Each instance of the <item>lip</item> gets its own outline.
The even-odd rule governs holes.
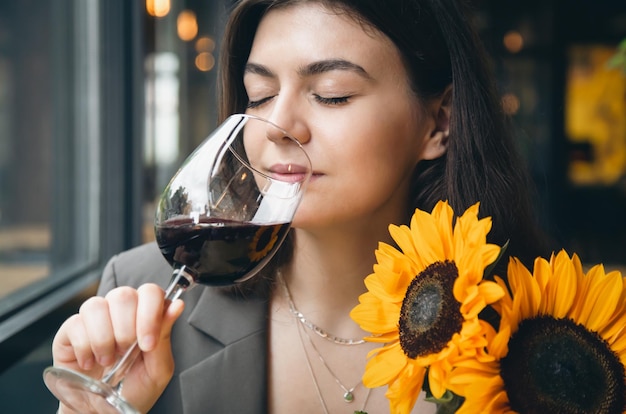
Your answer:
[[[307,168],[301,165],[289,163],[282,163],[280,164],[276,164],[269,168],[269,171],[272,173],[284,175],[297,174],[305,174],[309,171]]]
[[[272,165],[268,170],[271,176],[276,179],[283,181],[294,182],[303,181],[310,172],[308,168],[304,166],[298,164],[284,163]],[[309,174],[312,176],[313,174]]]

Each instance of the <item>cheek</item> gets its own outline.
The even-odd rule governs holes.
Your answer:
[[[354,166],[373,178],[380,176],[390,180],[394,178],[396,180],[408,172],[412,172],[419,159],[419,154],[421,150],[421,143],[418,137],[419,131],[415,128],[405,125],[400,122],[392,122],[386,123],[382,122],[364,129],[360,140],[353,145],[354,150],[351,155]]]
[[[419,159],[419,142],[414,132],[395,123],[387,125],[382,123],[373,128],[369,128],[363,132],[362,139],[353,146],[353,151],[344,154],[344,160],[346,167],[345,172],[356,187],[364,187],[362,191],[367,191],[368,186],[374,193],[389,191],[401,185],[412,173]]]
[[[414,167],[419,160],[425,141],[427,128],[426,120],[419,108],[419,103],[414,99],[404,96],[405,92],[384,96],[376,106],[376,112],[369,108],[372,116],[355,118],[359,121],[354,123],[353,133],[350,146],[360,158],[367,159],[373,165],[385,168],[394,167],[399,168],[408,163]]]
[[[350,170],[348,177],[352,187],[361,195],[362,199],[383,200],[391,197],[404,186],[414,169],[416,164],[413,157],[406,151],[390,151],[388,147],[386,153],[384,149],[375,154],[365,154],[361,157],[355,156],[359,159]]]
[[[362,219],[368,220],[371,216],[379,213],[386,209],[398,212],[403,210],[406,203],[409,179],[416,163],[407,157],[407,151],[390,151],[390,147],[369,146],[365,144],[360,144],[349,150],[347,145],[338,150],[332,151],[332,168],[326,170],[327,174],[311,184],[296,215],[294,226],[303,227],[337,223]]]

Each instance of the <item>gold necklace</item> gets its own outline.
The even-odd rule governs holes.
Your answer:
[[[307,337],[312,348],[315,352],[317,354],[318,358],[326,369],[329,372],[336,382],[344,392],[343,398],[346,403],[350,403],[354,401],[354,390],[362,383],[361,380],[354,386],[349,389],[343,385],[336,375],[331,369],[328,365],[315,345],[312,339],[306,331],[304,332]]]
[[[304,353],[307,366],[317,393],[318,398],[325,414],[330,414],[322,394],[310,360],[308,352],[306,349],[302,335],[302,330],[311,342],[312,347],[316,352],[320,360],[335,380],[345,392],[343,398],[345,402],[350,403],[354,401],[353,391],[361,382],[361,381],[349,390],[343,385],[329,367],[313,343],[311,338],[305,330],[298,323],[296,326],[301,346]],[[369,387],[360,411],[358,412],[364,412],[372,389]]]
[[[296,318],[300,323],[311,330],[319,336],[329,341],[339,345],[347,345],[347,346],[364,344],[365,340],[362,338],[357,339],[353,338],[342,338],[334,335],[324,330],[310,321],[306,319],[304,315],[296,308],[291,296],[290,292],[283,277],[281,272],[277,270],[277,279],[284,288],[289,305],[289,310]]]
[[[329,412],[322,394],[310,360],[309,354],[304,343],[302,336],[302,331],[306,335],[312,348],[325,368],[344,392],[343,398],[344,402],[349,403],[354,402],[354,391],[359,384],[363,383],[361,379],[356,385],[349,389],[341,383],[339,379],[328,365],[315,345],[311,337],[305,329],[305,327],[310,327],[306,324],[302,323],[301,313],[296,310],[287,285],[282,276],[282,274],[279,270],[277,273],[277,279],[283,287],[290,306],[290,310],[296,321],[296,326],[301,346],[304,354],[308,369],[315,387],[319,400],[325,414],[329,414]],[[364,412],[371,392],[371,388],[368,389],[364,402],[360,412]],[[349,340],[343,339],[342,345],[354,345],[354,342],[348,343]],[[329,339],[327,336],[321,336],[325,339]],[[312,330],[317,333],[315,329]],[[337,343],[333,340],[332,342]]]

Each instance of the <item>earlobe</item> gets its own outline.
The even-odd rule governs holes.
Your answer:
[[[444,131],[438,130],[440,131],[434,131],[429,138],[422,153],[422,159],[429,160],[433,160],[440,157],[444,155],[447,150],[448,140],[448,130]]]
[[[450,120],[452,108],[452,84],[448,86],[440,98],[436,100],[435,106],[433,108],[432,115],[434,119],[434,127],[431,131],[425,145],[422,155],[422,159],[431,160],[438,158],[444,155],[448,147],[450,124]]]

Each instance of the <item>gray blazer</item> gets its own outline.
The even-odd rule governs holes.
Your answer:
[[[236,298],[217,289],[201,286],[197,286],[182,293],[186,308],[172,330],[172,346],[176,364],[174,376],[163,394],[150,413],[161,414],[198,414],[202,413],[217,414],[263,414],[267,412],[267,326],[268,300],[264,298]],[[135,287],[147,282],[156,283],[165,288],[171,277],[172,269],[162,256],[154,242],[133,249],[113,257],[106,266],[98,292],[101,296],[116,286],[128,285]]]

